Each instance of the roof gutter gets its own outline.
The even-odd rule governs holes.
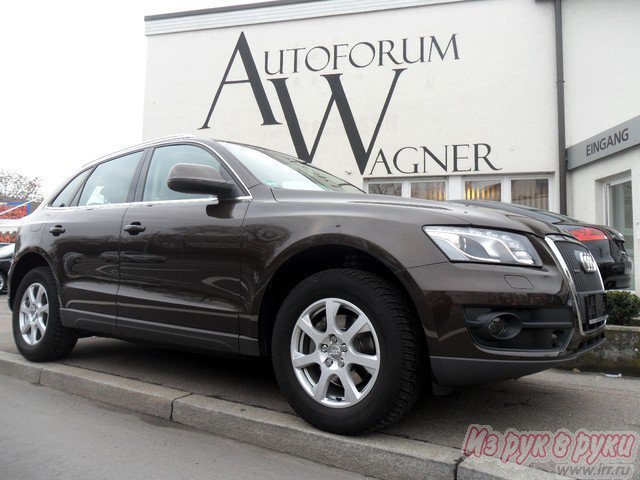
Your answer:
[[[567,181],[566,133],[565,132],[565,121],[564,74],[562,18],[562,0],[555,0],[555,42],[556,46],[557,104],[558,128],[558,171],[559,193],[559,207],[560,213],[567,214],[567,191],[566,187]]]

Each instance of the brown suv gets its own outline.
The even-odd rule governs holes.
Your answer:
[[[16,346],[28,360],[48,361],[69,355],[78,339],[94,334],[186,349],[235,355],[270,356],[283,393],[297,412],[314,426],[337,433],[353,433],[385,427],[411,407],[425,383],[438,393],[459,385],[520,377],[567,361],[604,341],[605,312],[602,281],[590,251],[562,230],[531,218],[485,208],[364,194],[356,187],[293,157],[258,147],[179,136],[140,145],[87,165],[31,215],[21,228],[10,273],[9,296]]]

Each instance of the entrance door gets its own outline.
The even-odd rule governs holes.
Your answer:
[[[634,239],[632,201],[632,183],[630,178],[627,177],[607,184],[607,224],[624,235],[625,239],[625,248],[631,258],[634,258]],[[631,289],[635,289],[635,271],[631,280]]]

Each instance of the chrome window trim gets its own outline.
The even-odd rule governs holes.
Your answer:
[[[221,163],[224,167],[228,169],[245,194],[237,197],[230,198],[224,200],[250,201],[253,200],[253,196],[244,181],[218,151],[206,143],[197,139],[192,135],[185,134],[168,137],[164,137],[130,147],[100,158],[82,166],[80,170],[70,178],[72,180],[83,171],[89,168],[93,168],[99,164],[105,162],[139,151],[143,151],[148,148],[161,148],[165,146],[182,145],[191,145],[195,144],[203,148],[215,156]],[[140,203],[162,203],[188,201],[203,200],[212,200],[210,199],[189,199],[129,202],[109,204],[62,207],[54,207],[49,205],[61,191],[54,193],[55,196],[43,204],[43,210],[62,210],[69,211],[72,209],[91,208],[113,206],[134,205]],[[68,181],[63,188],[70,183]]]

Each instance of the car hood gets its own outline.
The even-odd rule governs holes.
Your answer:
[[[418,220],[425,224],[440,225],[462,225],[524,232],[542,236],[550,234],[558,234],[567,235],[567,232],[551,224],[521,215],[490,208],[452,203],[379,195],[337,192],[272,189],[275,200],[279,202],[288,202],[322,204],[343,204],[353,209],[367,209],[370,215],[372,209],[380,208],[385,210],[389,208],[399,209],[398,215],[412,223]]]

